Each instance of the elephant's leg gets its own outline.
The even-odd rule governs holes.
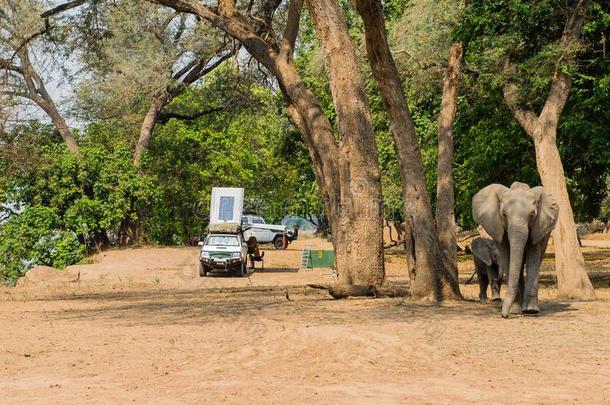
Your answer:
[[[520,304],[524,302],[525,280],[525,275],[524,271],[525,267],[525,260],[522,265],[522,266],[519,278],[519,290],[518,301]]]
[[[479,280],[479,285],[480,289],[479,296],[480,301],[484,302],[488,300],[487,294],[487,290],[489,283],[488,277],[485,271],[483,271]]]
[[[521,312],[522,304],[524,301],[525,277],[524,279],[524,264],[522,264],[519,276],[518,289],[518,294],[517,299],[513,303],[510,310],[511,314],[520,314]]]
[[[498,262],[498,275],[500,282],[506,277],[508,277],[509,266],[510,262],[510,248],[506,237],[504,241],[496,244],[499,253]]]
[[[509,292],[510,292],[510,246],[508,238],[504,238],[503,242],[497,243],[497,247],[499,252],[499,277],[501,281],[505,277],[507,278],[509,286]],[[508,292],[503,300],[502,316],[507,317],[509,313],[519,313],[520,311],[515,312],[515,306],[514,301],[508,309],[507,307],[508,313],[505,312],[505,300],[510,300],[509,294]]]
[[[479,298],[481,302],[487,301],[487,289],[489,282],[487,271],[487,267],[485,263],[484,263],[479,259],[475,255],[475,265],[479,286],[480,290],[479,294]]]
[[[544,252],[548,243],[548,236],[538,244],[533,246],[527,251],[526,255],[527,277],[524,294],[524,301],[522,305],[522,312],[528,314],[536,314],[540,312],[538,300],[538,282],[541,263]]]
[[[500,292],[501,284],[501,280],[499,274],[499,270],[497,265],[491,265],[493,266],[488,266],[487,271],[488,277],[490,281],[492,293],[492,301],[501,301]]]

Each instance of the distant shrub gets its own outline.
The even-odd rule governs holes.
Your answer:
[[[0,229],[0,278],[6,283],[13,283],[30,268],[36,265],[43,265],[62,268],[75,263],[82,259],[84,250],[75,232],[60,229],[60,218],[51,208],[40,206],[32,206],[25,209],[22,213],[13,216]]]

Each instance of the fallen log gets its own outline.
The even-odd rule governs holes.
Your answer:
[[[372,285],[361,285],[339,284],[330,285],[308,284],[310,288],[327,290],[330,295],[335,299],[344,299],[350,297],[363,297],[382,298],[405,297],[409,297],[411,292],[407,289],[402,287],[388,286],[377,287]]]

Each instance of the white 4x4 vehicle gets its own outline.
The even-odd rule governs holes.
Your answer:
[[[247,245],[240,233],[210,233],[203,242],[200,242],[201,249],[200,256],[200,264],[199,273],[201,277],[205,277],[209,272],[216,271],[232,272],[242,277],[247,275]]]
[[[288,243],[296,238],[294,231],[290,230],[289,231],[285,225],[278,225],[266,224],[265,220],[262,217],[253,215],[243,215],[241,222],[244,240],[248,241],[253,235],[256,239],[257,243],[272,243],[276,249],[285,249]]]

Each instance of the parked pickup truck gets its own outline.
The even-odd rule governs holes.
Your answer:
[[[298,233],[291,229],[290,230],[284,225],[280,225],[266,224],[265,220],[262,217],[253,215],[242,215],[242,222],[243,236],[246,241],[253,235],[258,243],[272,243],[276,249],[285,249],[288,243],[297,239]]]
[[[211,272],[215,271],[232,272],[237,275],[242,277],[247,275],[247,246],[241,233],[237,232],[212,231],[207,236],[204,241],[198,243],[201,247],[200,256],[200,266],[199,273],[201,277],[205,277]]]

